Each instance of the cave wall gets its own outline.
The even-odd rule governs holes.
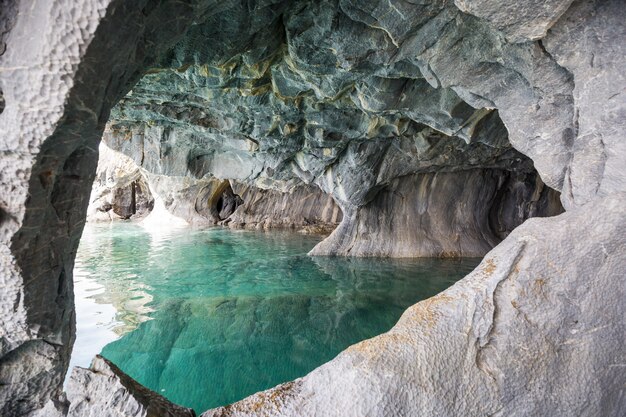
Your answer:
[[[237,5],[191,28],[180,42],[114,107],[105,141],[112,149],[129,155],[148,172],[158,175],[174,189],[173,180],[191,182],[207,177],[234,180],[253,187],[291,194],[295,188],[314,184],[333,198],[347,216],[339,231],[311,252],[318,255],[395,256],[479,256],[494,246],[511,228],[500,230],[496,239],[478,225],[487,223],[486,204],[473,198],[471,207],[454,217],[459,229],[474,230],[460,235],[482,235],[459,243],[459,232],[442,227],[438,235],[422,230],[419,216],[408,215],[404,225],[407,245],[387,243],[399,237],[389,225],[366,233],[356,232],[357,225],[364,225],[373,209],[383,217],[394,218],[393,204],[371,205],[378,193],[391,187],[398,178],[441,172],[503,169],[514,175],[532,175],[536,169],[549,187],[561,191],[575,135],[572,75],[557,64],[542,42],[532,42],[485,24],[479,18],[460,11],[463,7],[435,1],[418,6],[398,2],[390,6],[331,0],[319,2],[272,2],[264,12],[252,17]],[[557,20],[561,12],[550,12],[538,19],[533,33],[545,31],[545,22]],[[177,215],[195,222],[193,210],[179,210]],[[439,202],[439,207],[453,206],[455,197],[450,193],[448,202]],[[573,204],[573,193],[562,196],[563,204]],[[172,197],[182,205],[188,204],[183,194]],[[508,211],[523,211],[529,200]],[[227,25],[216,26],[217,19],[228,19]],[[285,223],[279,216],[274,216],[273,225]],[[555,10],[568,9],[564,4],[554,3]],[[402,27],[388,15],[397,15]]]
[[[123,159],[129,157],[139,166],[151,189],[169,213],[192,224],[228,224],[232,227],[263,228],[301,228],[329,233],[339,223],[332,213],[338,209],[349,214],[335,233],[310,253],[316,255],[384,256],[482,256],[526,218],[559,214],[563,210],[559,201],[559,193],[544,185],[529,158],[513,149],[497,112],[485,110],[472,123],[471,138],[453,137],[407,119],[393,130],[371,138],[347,137],[342,133],[334,133],[337,141],[325,144],[320,157],[305,136],[312,118],[320,116],[309,110],[298,113],[304,128],[291,134],[293,141],[279,148],[272,145],[274,139],[264,129],[256,133],[253,140],[237,138],[234,133],[213,127],[199,129],[187,118],[164,120],[162,115],[149,113],[156,118],[149,124],[145,121],[111,121],[103,142]],[[222,181],[230,180],[243,203],[227,221],[202,207]],[[334,108],[335,115],[324,127],[337,129],[332,123],[346,124],[357,109]],[[218,100],[202,112],[223,111],[227,104]],[[127,110],[133,100],[141,100],[134,91],[124,102]],[[263,116],[268,109],[255,107],[257,117]],[[472,109],[464,115],[470,119],[477,114]],[[392,117],[398,122],[397,115],[384,114],[375,118]],[[398,194],[409,194],[401,198],[394,198]],[[289,112],[296,111],[285,104]],[[441,178],[438,182],[427,178]],[[184,88],[195,88],[185,83]],[[495,218],[490,211],[499,213]]]
[[[623,373],[613,374],[623,361],[623,327],[624,221],[626,101],[624,97],[625,8],[619,0],[591,1],[552,0],[539,10],[533,0],[520,1],[505,7],[493,0],[435,1],[419,5],[402,1],[241,2],[233,1],[90,1],[22,2],[3,1],[0,91],[5,105],[0,116],[0,237],[0,271],[3,281],[0,303],[0,413],[11,416],[31,414],[59,394],[73,339],[72,267],[97,163],[97,146],[113,104],[120,103],[112,118],[131,126],[141,125],[146,117],[183,126],[182,133],[215,128],[229,133],[214,136],[236,150],[284,149],[286,158],[261,158],[273,163],[243,171],[244,177],[284,191],[300,181],[317,184],[341,206],[364,206],[398,176],[425,173],[397,157],[394,164],[378,164],[388,149],[399,154],[411,140],[444,136],[473,145],[486,142],[501,155],[505,148],[490,140],[478,141],[473,131],[492,131],[499,123],[484,123],[495,107],[513,148],[530,158],[545,184],[559,192],[567,214],[522,225],[492,252],[503,258],[522,240],[531,248],[517,257],[525,262],[486,263],[449,294],[414,306],[418,319],[401,321],[400,331],[366,342],[366,357],[347,353],[303,381],[241,403],[219,413],[252,415],[266,410],[287,415],[307,411],[320,415],[399,411],[403,404],[415,404],[415,411],[427,413],[432,405],[408,400],[433,397],[423,387],[434,388],[440,410],[461,415],[483,410],[514,415],[538,413],[616,415],[623,408]],[[282,107],[284,98],[297,109],[311,109],[305,124],[274,111],[256,113],[254,107]],[[420,161],[444,167],[456,152],[437,153],[435,148]],[[212,165],[215,158],[200,153],[191,165],[197,173]],[[528,361],[506,356],[509,349],[530,345]],[[482,368],[462,367],[446,358],[470,358]],[[201,114],[210,103],[218,103],[223,113]],[[367,176],[352,176],[362,166],[374,166]],[[495,381],[495,390],[478,389],[486,381]],[[201,88],[190,92],[183,85],[190,80]],[[417,380],[406,392],[392,388]],[[481,160],[477,168],[503,168]],[[381,375],[392,375],[398,382],[390,386]],[[450,387],[462,388],[460,395],[447,396]],[[456,162],[466,170],[474,158]],[[144,72],[148,75],[122,100]],[[236,162],[243,152],[228,152]],[[432,369],[449,379],[433,378]],[[477,350],[487,357],[476,362]],[[373,405],[370,398],[385,399]]]
[[[129,157],[111,150],[102,143],[99,147],[98,166],[92,188],[87,211],[87,222],[108,222],[116,220],[141,219],[148,215],[154,207],[154,199],[146,178],[136,164]]]
[[[290,192],[284,192],[273,190],[265,190],[240,183],[233,182],[233,191],[242,198],[242,203],[228,219],[228,226],[232,228],[265,229],[291,229],[308,233],[318,233],[327,234],[333,231],[342,219],[342,211],[330,196],[322,192],[318,187],[305,185],[297,187]]]
[[[74,338],[73,263],[85,219],[89,195],[98,159],[97,148],[111,108],[139,78],[142,70],[162,51],[156,45],[166,49],[177,41],[196,16],[201,15],[211,4],[199,2],[195,4],[110,1],[60,1],[51,2],[4,1],[2,5],[4,23],[4,10],[13,10],[9,32],[1,36],[6,45],[0,58],[1,84],[5,105],[0,117],[1,156],[0,161],[0,270],[3,284],[0,299],[0,414],[10,416],[28,415],[60,396]]]
[[[262,188],[233,180],[220,179],[208,174],[198,176],[190,175],[156,174],[136,164],[146,161],[145,155],[134,153],[138,158],[134,160],[126,154],[110,149],[104,142],[100,144],[98,166],[91,193],[86,219],[91,222],[106,222],[131,219],[137,221],[145,220],[147,224],[167,226],[169,219],[176,219],[176,224],[188,224],[199,226],[227,225],[232,228],[263,229],[292,229],[309,233],[329,234],[342,220],[342,212],[331,196],[321,191],[318,186],[301,184],[284,191]],[[167,166],[162,172],[169,172],[169,163],[158,161]],[[161,210],[152,213],[156,204]],[[111,132],[105,132],[105,138]]]
[[[494,169],[475,169],[465,171],[418,174],[397,178],[381,191],[365,206],[346,212],[345,219],[329,238],[321,242],[311,251],[312,255],[377,256],[407,257],[482,257],[516,227],[530,217],[544,217],[560,214],[563,210],[558,198],[558,193],[545,186],[536,173],[523,174]]]

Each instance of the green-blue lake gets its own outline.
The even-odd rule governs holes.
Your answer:
[[[407,307],[447,288],[478,265],[479,259],[381,259],[310,257],[306,253],[322,238],[297,233],[236,231],[223,228],[151,230],[130,222],[86,226],[77,255],[74,280],[77,306],[77,336],[71,365],[88,366],[93,355],[100,353],[141,383],[179,404],[194,408],[197,412],[236,401],[250,394],[302,376],[331,359],[348,346],[386,331],[392,327]]]

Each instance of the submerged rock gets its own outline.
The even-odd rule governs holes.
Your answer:
[[[194,410],[175,405],[160,395],[142,386],[123,372],[109,361],[99,355],[94,358],[89,369],[74,367],[67,386],[67,395],[70,405],[67,413],[67,417],[106,417],[110,416],[147,417],[155,416],[164,417],[196,417]]]

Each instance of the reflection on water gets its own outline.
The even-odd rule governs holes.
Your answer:
[[[207,230],[177,229],[151,233],[138,225],[120,223],[109,225],[87,225],[78,253],[75,272],[78,332],[72,361],[74,365],[87,366],[94,354],[100,352],[141,383],[178,403],[200,411],[233,402],[255,392],[304,375],[335,356],[349,345],[389,330],[407,307],[444,289],[473,269],[479,260],[312,258],[305,254],[319,241],[318,237],[287,233],[264,233],[216,228]]]

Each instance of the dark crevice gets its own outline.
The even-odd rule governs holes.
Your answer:
[[[493,202],[488,214],[489,226],[493,233],[501,240],[505,238],[518,226],[530,217],[546,217],[560,214],[565,211],[560,202],[560,193],[546,186],[534,169],[531,173],[503,171],[501,177],[501,184],[498,188],[494,197]]]
[[[221,221],[225,220],[233,214],[237,208],[244,203],[243,199],[238,195],[234,193],[232,187],[228,185],[221,194],[217,200],[215,208],[215,212],[217,212],[217,216]]]
[[[150,213],[154,207],[154,198],[151,193],[145,179],[141,176],[125,186],[119,187],[112,190],[112,195],[111,202],[104,204],[98,209],[101,211],[108,211],[112,210],[115,214],[123,219],[127,219],[144,217]]]

